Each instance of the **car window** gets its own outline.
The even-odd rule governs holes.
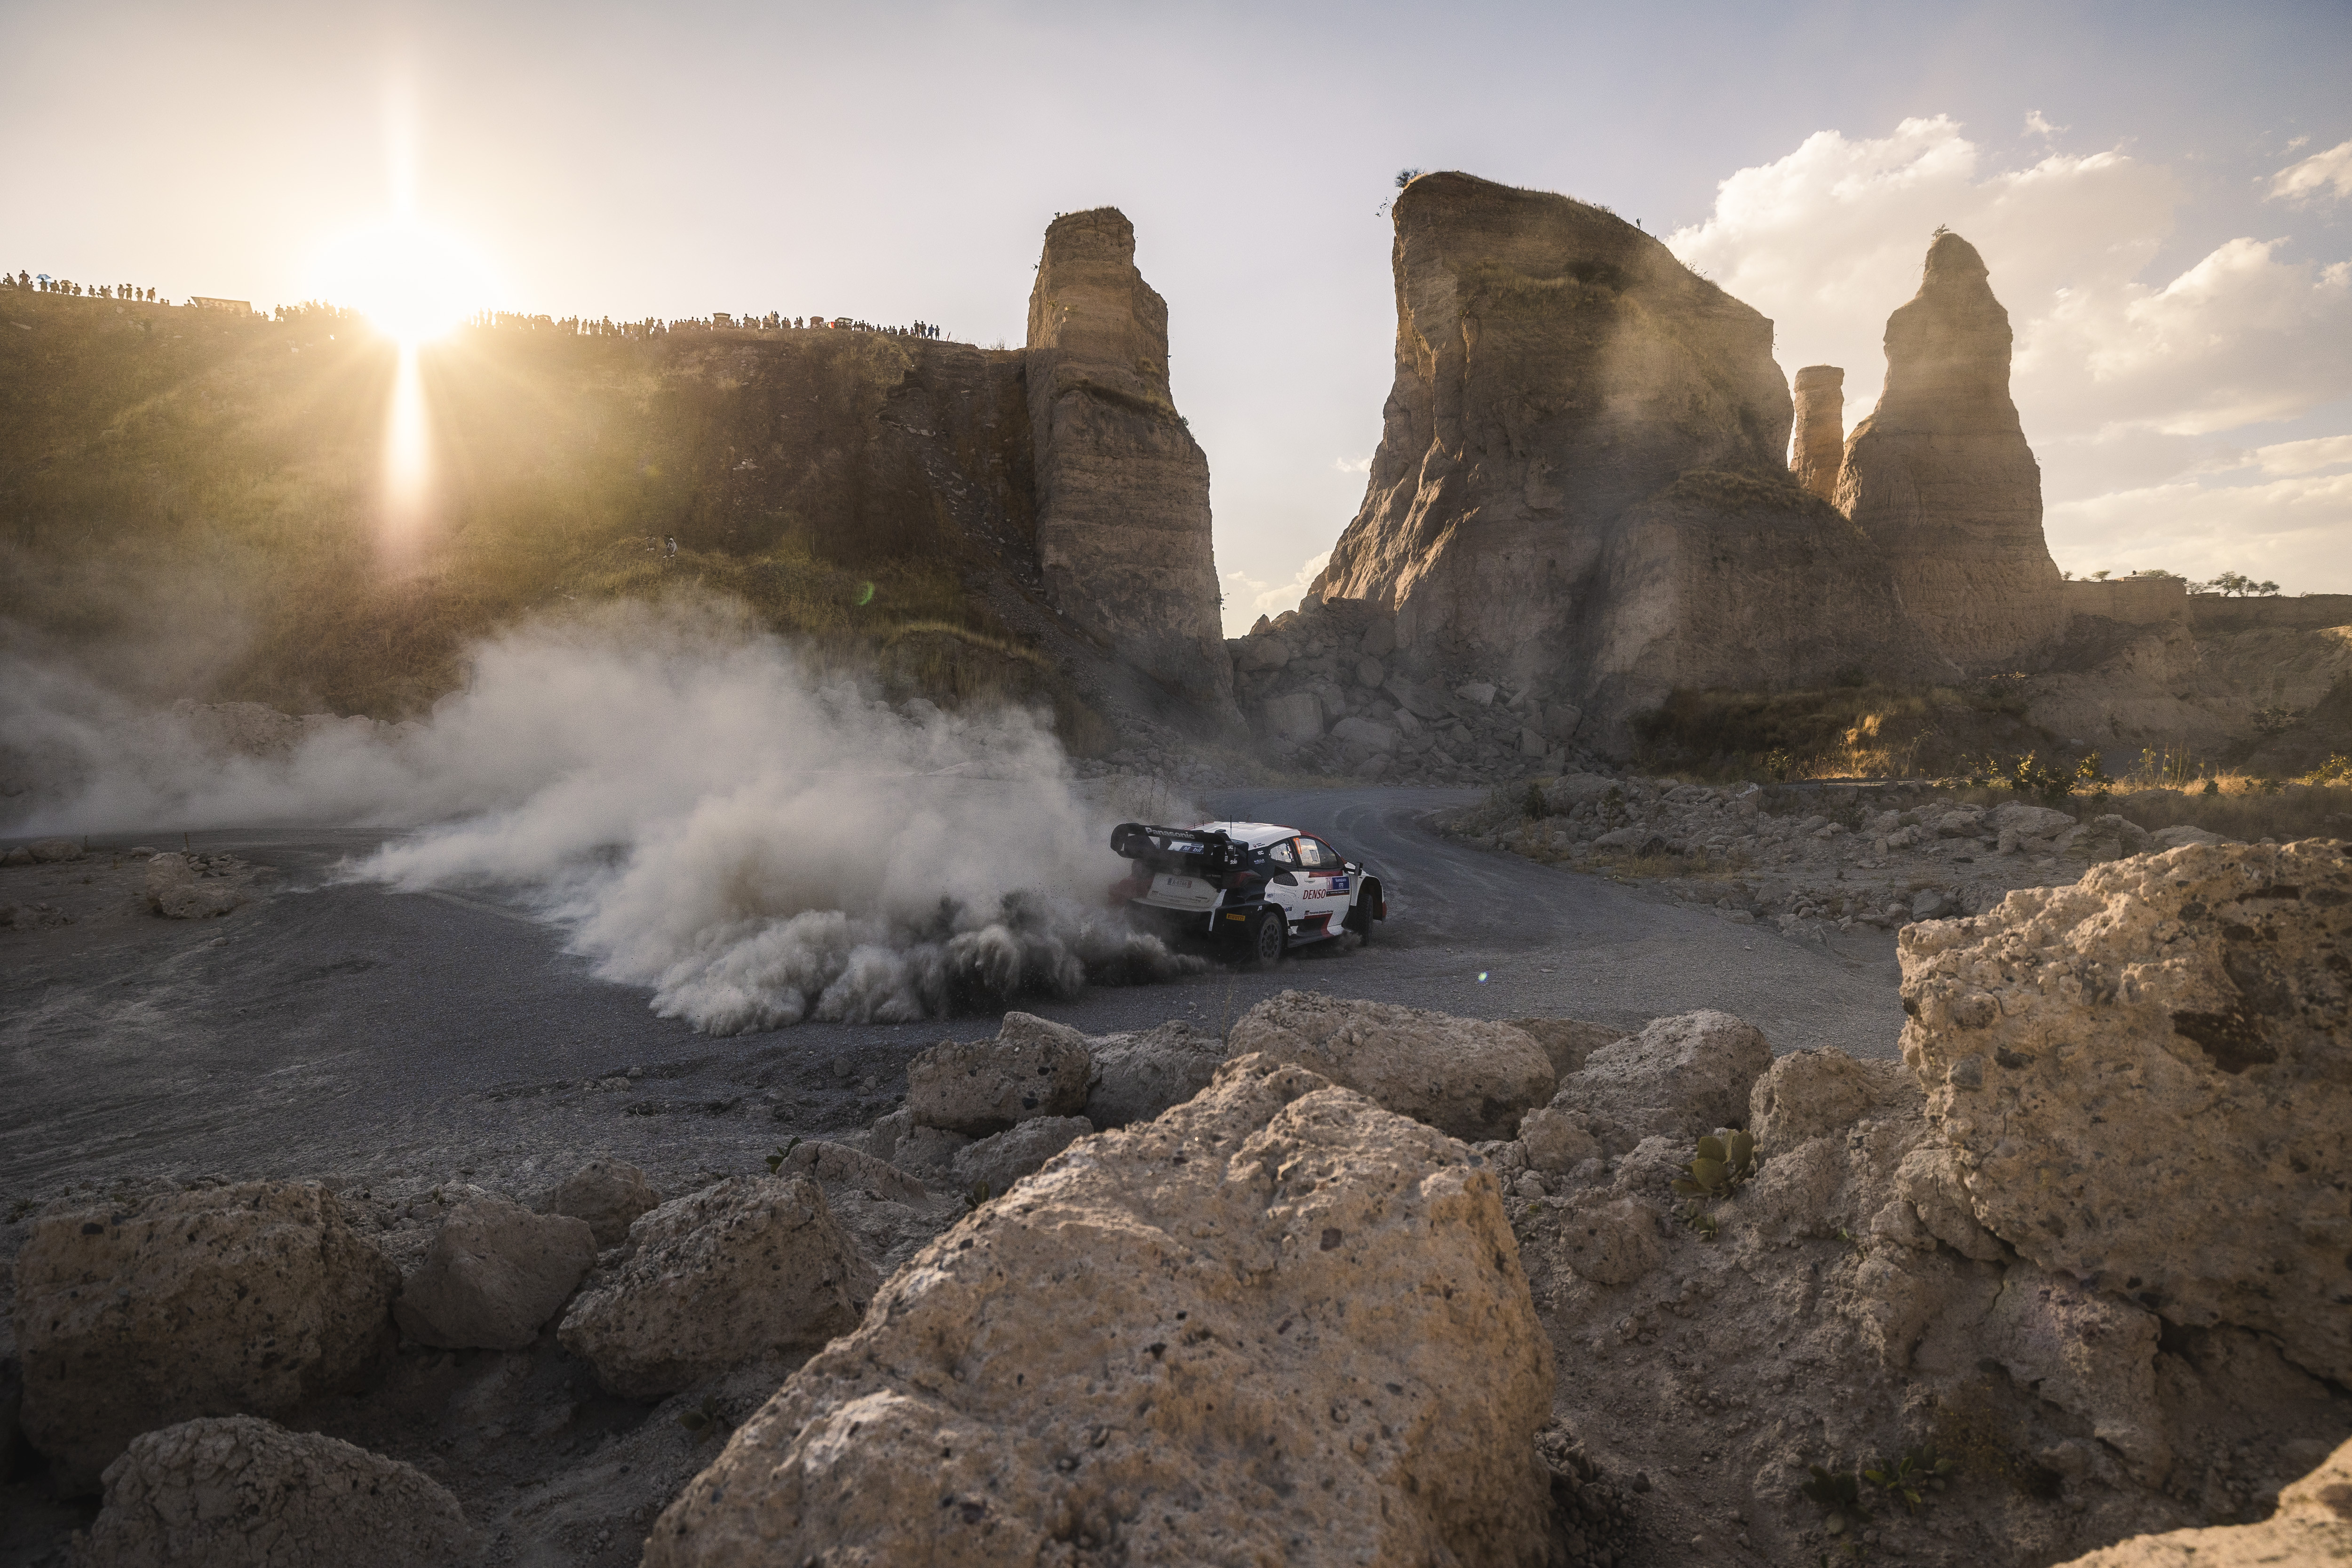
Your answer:
[[[1313,837],[1302,837],[1299,842],[1303,864],[1320,868],[1336,869],[1344,864],[1340,856],[1328,844]]]
[[[1297,858],[1294,852],[1292,841],[1283,840],[1267,847],[1264,853],[1267,858],[1286,866],[1297,863]]]

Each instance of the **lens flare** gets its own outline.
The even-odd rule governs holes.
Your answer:
[[[322,247],[311,272],[314,296],[325,301],[358,310],[378,330],[409,350],[446,333],[496,298],[497,280],[485,260],[463,241],[413,217],[400,216],[352,232]]]
[[[387,543],[402,552],[415,544],[424,531],[430,476],[430,457],[425,399],[417,346],[404,342],[400,345],[385,437],[383,479]]]

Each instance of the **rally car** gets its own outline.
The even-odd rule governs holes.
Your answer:
[[[1368,942],[1373,923],[1386,918],[1381,880],[1313,835],[1274,824],[1225,821],[1182,828],[1126,823],[1114,829],[1109,847],[1137,865],[1132,874],[1108,889],[1114,902],[1177,934],[1203,936],[1237,945],[1245,963],[1263,965],[1278,961],[1288,947],[1333,938],[1349,931]]]

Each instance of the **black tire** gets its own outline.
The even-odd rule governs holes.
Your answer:
[[[1380,885],[1376,880],[1363,885],[1343,924],[1345,928],[1355,933],[1360,945],[1369,945],[1375,921],[1374,911],[1380,902]]]
[[[1278,963],[1287,950],[1286,923],[1279,910],[1270,906],[1262,910],[1250,922],[1244,942],[1243,963],[1245,968],[1264,968]]]

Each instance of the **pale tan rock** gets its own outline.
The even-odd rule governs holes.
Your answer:
[[[2009,393],[2011,334],[2006,312],[1991,292],[1983,258],[1964,238],[1945,232],[1929,247],[1918,295],[1890,316],[1885,333],[1887,374],[1880,402],[1848,441],[1835,502],[1885,554],[1908,611],[1946,655],[1969,671],[2004,671],[2054,642],[2065,629],[2060,575],[2043,540],[2040,472]]]
[[[745,1363],[811,1349],[854,1326],[875,1289],[875,1274],[828,1210],[821,1186],[807,1178],[733,1177],[651,1210],[631,1226],[632,1256],[614,1274],[592,1280],[564,1316],[558,1333],[563,1347],[588,1362],[605,1388],[628,1399],[655,1399]]]
[[[1640,1034],[1593,1050],[1580,1071],[1560,1082],[1551,1109],[1582,1113],[1610,1152],[1622,1152],[1653,1135],[1685,1142],[1747,1120],[1752,1086],[1772,1061],[1771,1047],[1757,1029],[1729,1014],[1706,1010],[1652,1021]]]
[[[1862,1119],[1883,1101],[1901,1097],[1910,1087],[1909,1074],[1896,1062],[1864,1062],[1833,1047],[1795,1051],[1774,1059],[1755,1080],[1749,1091],[1746,1126],[1767,1155],[1842,1130]]]
[[[1906,1152],[1895,1172],[1895,1189],[1899,1198],[1910,1205],[1925,1233],[1965,1256],[1982,1261],[2001,1261],[2007,1250],[1977,1219],[1966,1189],[1963,1169],[1955,1152],[1940,1142],[1926,1142]]]
[[[1910,927],[1902,933],[1906,1060],[1930,1088],[1928,1110],[1960,1158],[1978,1219],[2031,1260],[2188,1324],[2235,1323],[2275,1335],[2294,1362],[2320,1375],[2352,1379],[2352,1194],[2315,1173],[2352,1169],[2352,873],[2342,843],[2309,841],[2283,847],[2198,847],[2092,867],[2076,886],[2021,891],[1977,919]]]
[[[1571,1212],[1563,1219],[1556,1237],[1561,1259],[1577,1274],[1604,1285],[1630,1284],[1656,1268],[1665,1258],[1665,1247],[1661,1236],[1661,1215],[1654,1205],[1630,1195]]]
[[[1096,1136],[1023,1188],[1022,1202],[992,1204],[930,1245],[891,1281],[861,1328],[796,1373],[653,1526],[648,1568],[764,1563],[1035,1564],[1040,1563],[1530,1563],[1544,1561],[1548,1484],[1532,1458],[1532,1436],[1549,1415],[1552,1357],[1528,1296],[1492,1167],[1452,1140],[1295,1067],[1251,1058],[1227,1063],[1208,1090],[1150,1123]]]
[[[1580,1069],[1593,1050],[1628,1037],[1630,1031],[1598,1023],[1567,1018],[1531,1017],[1507,1020],[1513,1026],[1522,1029],[1537,1041],[1553,1066],[1556,1078],[1563,1078]]]
[[[656,1206],[661,1200],[641,1169],[625,1163],[601,1159],[589,1162],[538,1204],[543,1213],[573,1216],[590,1225],[597,1248],[614,1247],[625,1239],[630,1225],[641,1215]]]
[[[452,1494],[414,1467],[320,1434],[290,1432],[255,1416],[198,1418],[145,1433],[106,1469],[104,1503],[76,1558],[89,1568],[419,1568],[423,1564],[454,1565],[474,1561],[482,1544]]]
[[[76,861],[83,858],[84,849],[79,840],[64,837],[52,837],[35,841],[26,847],[32,860],[38,863],[54,864]]]
[[[878,1157],[825,1141],[801,1141],[782,1158],[774,1173],[782,1176],[806,1175],[827,1188],[829,1201],[838,1189],[859,1191],[877,1198],[905,1204],[922,1204],[929,1195],[923,1183],[914,1175]]]
[[[1003,1131],[977,1141],[955,1152],[950,1164],[958,1188],[969,1194],[982,1183],[990,1195],[1002,1195],[1073,1142],[1096,1130],[1085,1117],[1045,1117],[1024,1121]]]
[[[401,1331],[418,1343],[439,1348],[524,1349],[560,1310],[594,1262],[597,1243],[588,1221],[565,1215],[541,1215],[507,1200],[494,1197],[461,1204],[443,1222],[416,1272],[407,1279],[393,1310]]]
[[[1510,1139],[1522,1114],[1549,1099],[1555,1079],[1549,1059],[1528,1034],[1509,1025],[1465,1018],[1394,1005],[1286,991],[1249,1010],[1233,1027],[1227,1045],[1233,1058],[1257,1052],[1273,1060],[1295,1062],[1341,1085],[1360,1091],[1391,1110],[1423,1121],[1465,1140]]]
[[[1136,269],[1134,227],[1118,209],[1106,207],[1058,216],[1048,228],[1029,308],[1025,363],[1034,460],[1036,552],[1054,605],[1151,677],[1192,695],[1204,708],[1232,711],[1232,672],[1220,626],[1220,585],[1213,557],[1208,463],[1169,394],[1167,306]]]
[[[157,1196],[128,1211],[90,1208],[41,1218],[16,1260],[16,1329],[24,1375],[23,1430],[68,1492],[95,1489],[101,1471],[137,1433],[198,1415],[273,1412],[349,1385],[368,1373],[394,1340],[389,1308],[400,1282],[397,1269],[348,1226],[335,1196],[318,1185],[255,1182]]]
[[[201,919],[227,914],[248,900],[241,886],[217,879],[201,879],[186,855],[167,853],[156,855],[150,860],[144,881],[144,893],[149,908],[156,914],[173,919]]]
[[[2072,1560],[2062,1568],[2313,1568],[2352,1562],[2352,1441],[2338,1447],[2318,1468],[2280,1491],[2277,1509],[2270,1518],[2254,1524],[2181,1530],[2160,1534],[2137,1536]]]
[[[1097,1128],[1114,1127],[1153,1118],[1206,1088],[1226,1055],[1223,1041],[1180,1020],[1139,1032],[1091,1038],[1088,1043],[1097,1076],[1086,1103],[1086,1117]]]
[[[971,1042],[946,1041],[918,1055],[908,1067],[908,1109],[914,1122],[980,1137],[1033,1117],[1076,1115],[1084,1110],[1093,1076],[1092,1056],[1085,1037],[1074,1029],[1015,1011],[1006,1014],[996,1039]]]
[[[1517,1138],[1525,1145],[1528,1161],[1536,1170],[1551,1175],[1572,1172],[1586,1161],[1601,1156],[1602,1148],[1580,1115],[1542,1107],[1527,1112],[1520,1122]]]
[[[1845,437],[1843,424],[1843,369],[1835,366],[1816,365],[1801,368],[1794,377],[1794,426],[1790,468],[1801,488],[1825,501],[1833,499],[1843,462]]]
[[[2142,1484],[2160,1484],[2172,1459],[2157,1402],[2155,1363],[2160,1326],[2154,1314],[2026,1264],[2011,1268],[1984,1325],[1982,1345],[2017,1381],[2090,1423],[2095,1436],[2125,1456]]]

